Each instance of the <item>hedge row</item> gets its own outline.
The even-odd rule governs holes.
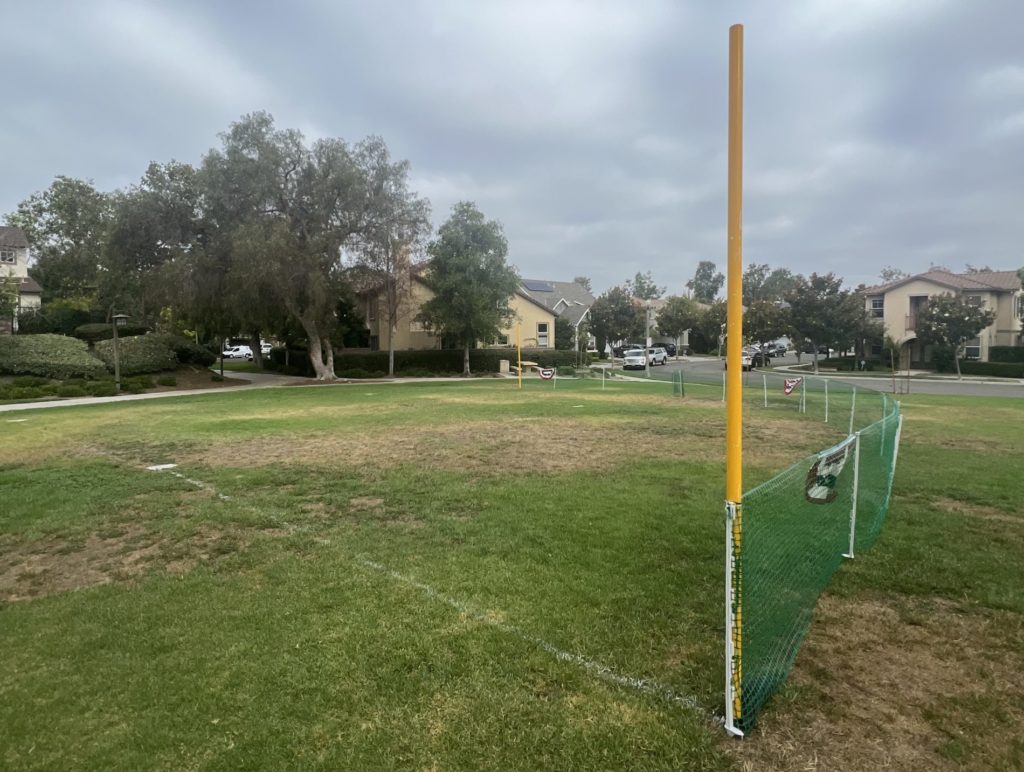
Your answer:
[[[395,371],[398,376],[412,371],[416,373],[458,374],[463,371],[464,352],[460,350],[414,350],[412,351],[395,351]],[[335,358],[336,371],[353,369],[386,373],[388,368],[388,353],[379,351],[359,354],[342,353]],[[475,349],[470,351],[470,370],[474,373],[499,373],[501,360],[509,360],[514,366],[516,359],[516,351],[507,349]],[[534,362],[543,367],[552,367],[576,364],[576,353],[571,351],[544,349],[523,349],[522,360]]]
[[[989,358],[990,362],[1007,363],[1024,363],[1024,346],[992,346],[989,350]]]
[[[412,377],[432,374],[460,374],[463,370],[464,351],[460,350],[404,350],[395,352],[395,375]],[[335,372],[343,377],[370,377],[360,374],[385,374],[388,369],[388,351],[362,353],[340,353],[335,356]],[[508,360],[514,365],[516,358],[516,349],[475,349],[470,351],[470,368],[473,373],[498,373],[500,360]],[[285,353],[283,349],[274,348],[271,353],[268,366],[295,375],[313,376],[306,350],[290,350],[288,356],[289,366],[284,367]],[[572,351],[545,349],[523,349],[522,358],[544,367],[572,366],[576,365],[576,353]]]
[[[163,335],[143,335],[120,338],[118,342],[120,371],[122,376],[127,376],[175,369],[179,363],[174,350],[169,346]],[[112,372],[114,368],[114,340],[98,341],[94,350]]]
[[[106,322],[81,324],[74,331],[74,336],[89,342],[111,339],[113,335],[113,330],[111,324]],[[145,334],[148,330],[145,326],[137,325],[128,325],[118,329],[119,338]]]
[[[8,336],[0,337],[0,374],[21,375],[34,375],[46,378],[58,379],[81,378],[96,379],[107,375],[107,370],[103,363],[90,354],[85,341],[53,334]]]
[[[1017,363],[999,362],[991,362],[960,361],[960,369],[963,374],[1018,378],[1024,378],[1024,362]]]

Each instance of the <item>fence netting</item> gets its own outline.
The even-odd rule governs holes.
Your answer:
[[[842,562],[871,547],[881,531],[889,505],[901,425],[899,402],[871,387],[872,381],[845,381],[804,374],[756,370],[743,375],[744,414],[762,410],[825,422],[835,429],[835,444],[800,460],[781,473],[745,493],[739,510],[727,510],[727,540],[726,723],[729,730],[745,733],[753,727],[759,712],[786,680],[811,621],[817,600]],[[685,365],[672,371],[652,372],[649,377],[671,381],[673,394],[682,397],[700,389],[700,394],[726,397],[722,374],[706,367],[688,370]]]

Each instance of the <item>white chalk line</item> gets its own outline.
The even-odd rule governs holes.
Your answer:
[[[419,590],[432,599],[449,606],[477,622],[497,628],[541,649],[560,661],[575,665],[608,683],[638,691],[704,715],[707,713],[693,696],[681,694],[670,687],[651,679],[622,675],[612,668],[581,655],[566,651],[515,626],[504,623],[489,615],[479,612],[468,605],[427,585],[362,556],[357,556],[358,562],[395,580]]]
[[[495,627],[543,650],[559,661],[575,665],[608,683],[638,691],[703,715],[708,715],[694,696],[682,694],[668,686],[651,679],[622,675],[610,667],[581,655],[566,651],[545,640],[530,634],[513,625],[506,624],[420,582],[362,556],[357,556],[356,560],[365,567],[371,568],[391,578],[421,591],[429,597],[450,607],[479,623]],[[231,500],[210,485],[173,471],[171,464],[146,468],[158,472],[166,471],[200,489],[213,491],[221,500]],[[249,507],[253,511],[278,523],[291,534],[313,530],[307,527],[294,526],[269,513],[262,512]],[[329,544],[331,540],[318,537],[317,543]]]

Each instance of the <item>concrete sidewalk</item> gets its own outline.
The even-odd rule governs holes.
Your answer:
[[[306,383],[308,379],[301,379],[269,373],[245,373],[245,378],[229,378],[230,373],[226,370],[225,381],[239,381],[241,385],[204,389],[194,389],[136,394],[126,394],[104,397],[85,397],[0,405],[0,412],[9,412],[60,407],[80,406],[118,402],[126,402],[196,395],[230,393],[259,389],[273,388]]]

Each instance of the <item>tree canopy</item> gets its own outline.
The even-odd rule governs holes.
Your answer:
[[[921,342],[952,352],[958,377],[961,375],[959,361],[962,348],[967,341],[974,338],[994,321],[996,315],[991,311],[970,303],[962,297],[945,294],[931,297],[917,315],[916,331]]]
[[[659,299],[666,292],[666,287],[655,285],[651,271],[645,273],[637,272],[633,279],[628,281],[623,285],[626,292],[636,298],[643,300],[650,300]]]
[[[708,303],[713,303],[725,281],[725,276],[721,273],[716,271],[715,263],[711,261],[700,261],[694,276],[686,285],[692,292],[695,299],[701,302]]]
[[[479,341],[491,342],[514,319],[509,300],[519,287],[520,280],[515,270],[506,263],[507,243],[500,222],[486,219],[472,202],[460,202],[454,206],[451,215],[438,231],[438,236],[429,246],[430,266],[424,275],[424,283],[435,295],[423,304],[418,315],[419,320],[442,336],[452,338],[462,344],[464,352],[464,375],[470,375],[469,350]]]
[[[643,335],[645,324],[644,311],[633,300],[629,292],[622,287],[613,287],[597,298],[591,309],[591,328],[597,340],[598,351],[603,352],[607,343],[638,338]]]

